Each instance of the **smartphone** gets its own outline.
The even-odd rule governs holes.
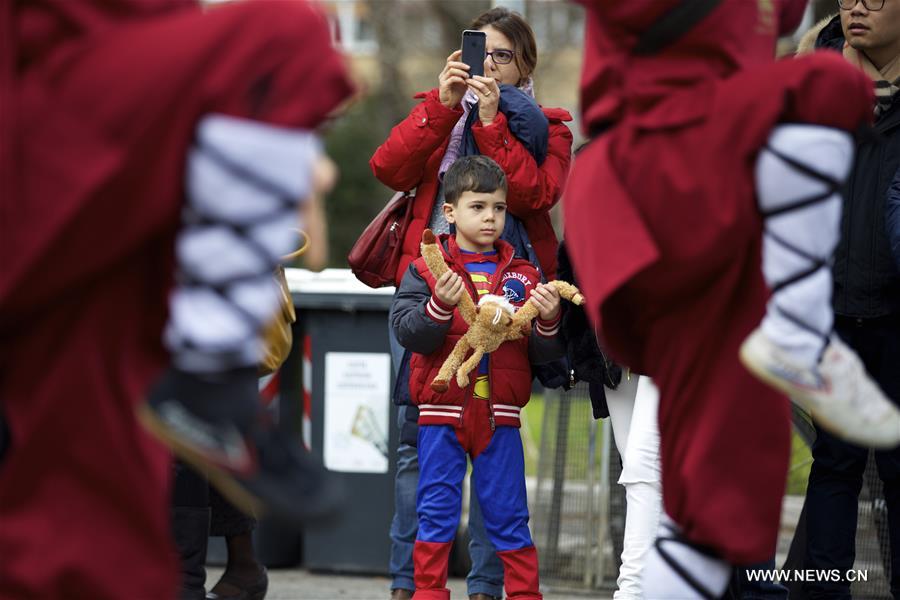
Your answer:
[[[470,67],[469,76],[484,76],[484,61],[486,54],[486,35],[484,31],[470,30],[464,30],[462,34],[462,54],[461,61]]]

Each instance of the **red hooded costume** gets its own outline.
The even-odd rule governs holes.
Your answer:
[[[186,153],[199,119],[209,113],[222,113],[295,128],[314,129],[352,90],[323,18],[305,2],[260,1],[213,8],[205,12],[187,0],[13,0],[0,4],[0,340],[0,408],[11,430],[12,447],[0,460],[0,588],[1,598],[173,598],[177,587],[177,561],[170,539],[169,454],[138,426],[132,410],[168,360],[160,339],[174,267],[173,245],[180,218]]]
[[[668,47],[646,57],[631,53],[640,33],[681,0],[583,1],[587,9],[586,56],[582,74],[581,99],[585,130],[603,132],[578,154],[565,198],[566,238],[591,317],[609,351],[624,364],[653,377],[661,392],[659,412],[664,506],[691,541],[713,547],[734,565],[765,561],[774,553],[790,447],[789,407],[785,398],[751,376],[738,362],[738,346],[761,321],[768,293],[760,268],[762,223],[753,190],[756,155],[778,122],[812,123],[853,131],[872,116],[871,82],[838,56],[824,54],[773,63],[776,36],[797,26],[806,0],[724,0],[706,18]]]

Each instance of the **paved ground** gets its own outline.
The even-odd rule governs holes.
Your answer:
[[[389,580],[385,577],[335,574],[314,573],[298,568],[270,570],[270,585],[266,600],[329,600],[334,599],[357,600],[389,600]],[[781,564],[790,542],[803,498],[788,497],[785,502],[779,548],[778,564]],[[611,591],[571,592],[549,589],[544,589],[545,600],[611,600]],[[449,585],[454,600],[467,600],[465,581],[461,579],[452,579]],[[222,568],[208,568],[208,586],[212,586],[222,573]]]
[[[336,599],[359,600],[388,600],[389,596],[388,588],[389,580],[384,577],[359,576],[326,574],[316,574],[300,569],[279,569],[270,571],[270,585],[266,600],[327,600]],[[588,598],[599,600],[609,600],[612,594],[608,592],[598,592],[590,594],[555,592],[551,590],[544,593],[545,600],[584,600]],[[465,600],[465,581],[461,579],[453,579],[449,585],[454,600]],[[211,586],[221,574],[221,569],[211,568],[208,571],[208,581]]]

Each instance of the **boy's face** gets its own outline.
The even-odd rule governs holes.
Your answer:
[[[468,191],[461,194],[455,206],[448,203],[443,204],[445,219],[456,226],[456,240],[459,247],[464,250],[472,252],[484,252],[492,250],[495,242],[503,232],[506,212],[506,193],[499,189],[489,193]]]

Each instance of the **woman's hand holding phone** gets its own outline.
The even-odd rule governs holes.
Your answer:
[[[459,105],[467,89],[467,85],[469,66],[459,60],[462,54],[461,50],[457,50],[447,57],[445,66],[439,76],[439,98],[441,103],[447,108],[454,109]]]
[[[491,77],[479,76],[475,76],[466,80],[466,85],[477,95],[478,99],[479,119],[484,126],[491,125],[496,116],[499,108],[500,90],[496,80]]]

